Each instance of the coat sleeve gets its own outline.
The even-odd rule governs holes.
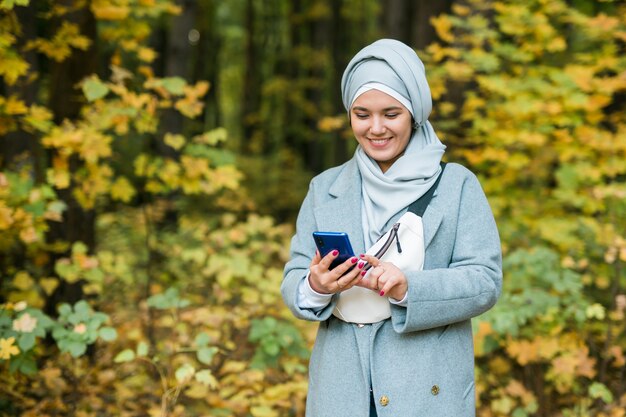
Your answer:
[[[281,291],[284,302],[296,317],[301,319],[313,321],[323,321],[329,318],[337,302],[337,297],[333,296],[330,304],[318,311],[299,307],[297,303],[298,291],[300,282],[306,278],[312,258],[316,249],[312,235],[315,230],[314,205],[314,181],[312,181],[307,194],[299,212],[296,224],[296,232],[291,241],[290,258],[284,269],[284,277],[281,286]]]
[[[430,250],[438,252],[431,254],[436,261],[426,270],[408,274],[408,303],[406,308],[392,305],[392,322],[396,332],[405,333],[442,326],[470,319],[490,309],[500,296],[502,284],[502,259],[500,241],[495,221],[485,195],[476,177],[472,174],[465,176],[460,188],[458,199],[451,199],[445,208],[442,226],[427,249],[427,258]],[[440,193],[445,193],[449,190],[443,189]]]

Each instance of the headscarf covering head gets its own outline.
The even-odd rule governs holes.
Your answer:
[[[413,49],[397,40],[382,39],[367,46],[357,53],[349,63],[343,75],[341,85],[343,103],[348,113],[357,96],[370,88],[375,88],[388,94],[400,101],[413,115],[414,125],[410,140],[402,155],[383,173],[377,162],[367,155],[362,147],[358,145],[355,155],[362,181],[362,218],[365,244],[369,246],[382,236],[390,224],[396,220],[405,208],[425,193],[434,183],[441,171],[440,162],[445,149],[428,120],[432,107],[431,93],[426,79],[424,65]]]
[[[429,86],[426,78],[424,65],[412,48],[399,41],[390,39],[381,39],[365,47],[354,56],[347,66],[343,74],[341,84],[343,104],[348,113],[361,87],[369,83],[381,83],[398,93],[409,101],[412,106],[408,109],[413,116],[416,126],[421,126],[426,122],[432,109],[432,100]]]

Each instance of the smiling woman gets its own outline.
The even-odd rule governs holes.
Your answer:
[[[500,295],[502,274],[500,244],[496,226],[485,196],[475,176],[460,164],[448,163],[444,172],[441,162],[445,149],[428,120],[432,104],[423,64],[412,49],[399,41],[385,39],[363,48],[349,63],[342,77],[342,96],[358,146],[353,158],[341,166],[329,169],[313,179],[300,211],[281,290],[285,301],[296,317],[321,323],[311,357],[306,414],[312,417],[333,417],[393,415],[408,417],[471,417],[475,415],[472,334],[471,319],[492,307]],[[316,231],[346,232],[357,255],[331,269],[338,254],[331,252],[323,257],[316,251],[312,234]],[[376,253],[376,242],[394,225],[397,252],[404,255],[402,259],[371,256],[365,253]],[[412,214],[416,217],[412,223],[401,221]],[[405,212],[421,204],[422,210]],[[415,233],[402,234],[407,227]]]

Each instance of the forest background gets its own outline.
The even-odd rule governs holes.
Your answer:
[[[340,99],[339,80],[348,59],[363,46],[380,37],[398,38],[416,48],[425,62],[434,102],[431,121],[447,147],[446,159],[465,164],[479,176],[498,222],[504,254],[504,292],[496,308],[474,320],[478,416],[626,416],[626,275],[626,6],[623,1],[553,0],[374,1],[370,0],[90,0],[0,0],[0,416],[304,416],[307,359],[317,325],[294,320],[281,302],[279,287],[297,212],[311,176],[350,158],[355,146]]]

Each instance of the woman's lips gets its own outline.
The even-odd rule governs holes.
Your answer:
[[[383,139],[368,139],[370,143],[371,144],[376,147],[382,147],[386,145],[391,139],[392,138],[385,138]]]

